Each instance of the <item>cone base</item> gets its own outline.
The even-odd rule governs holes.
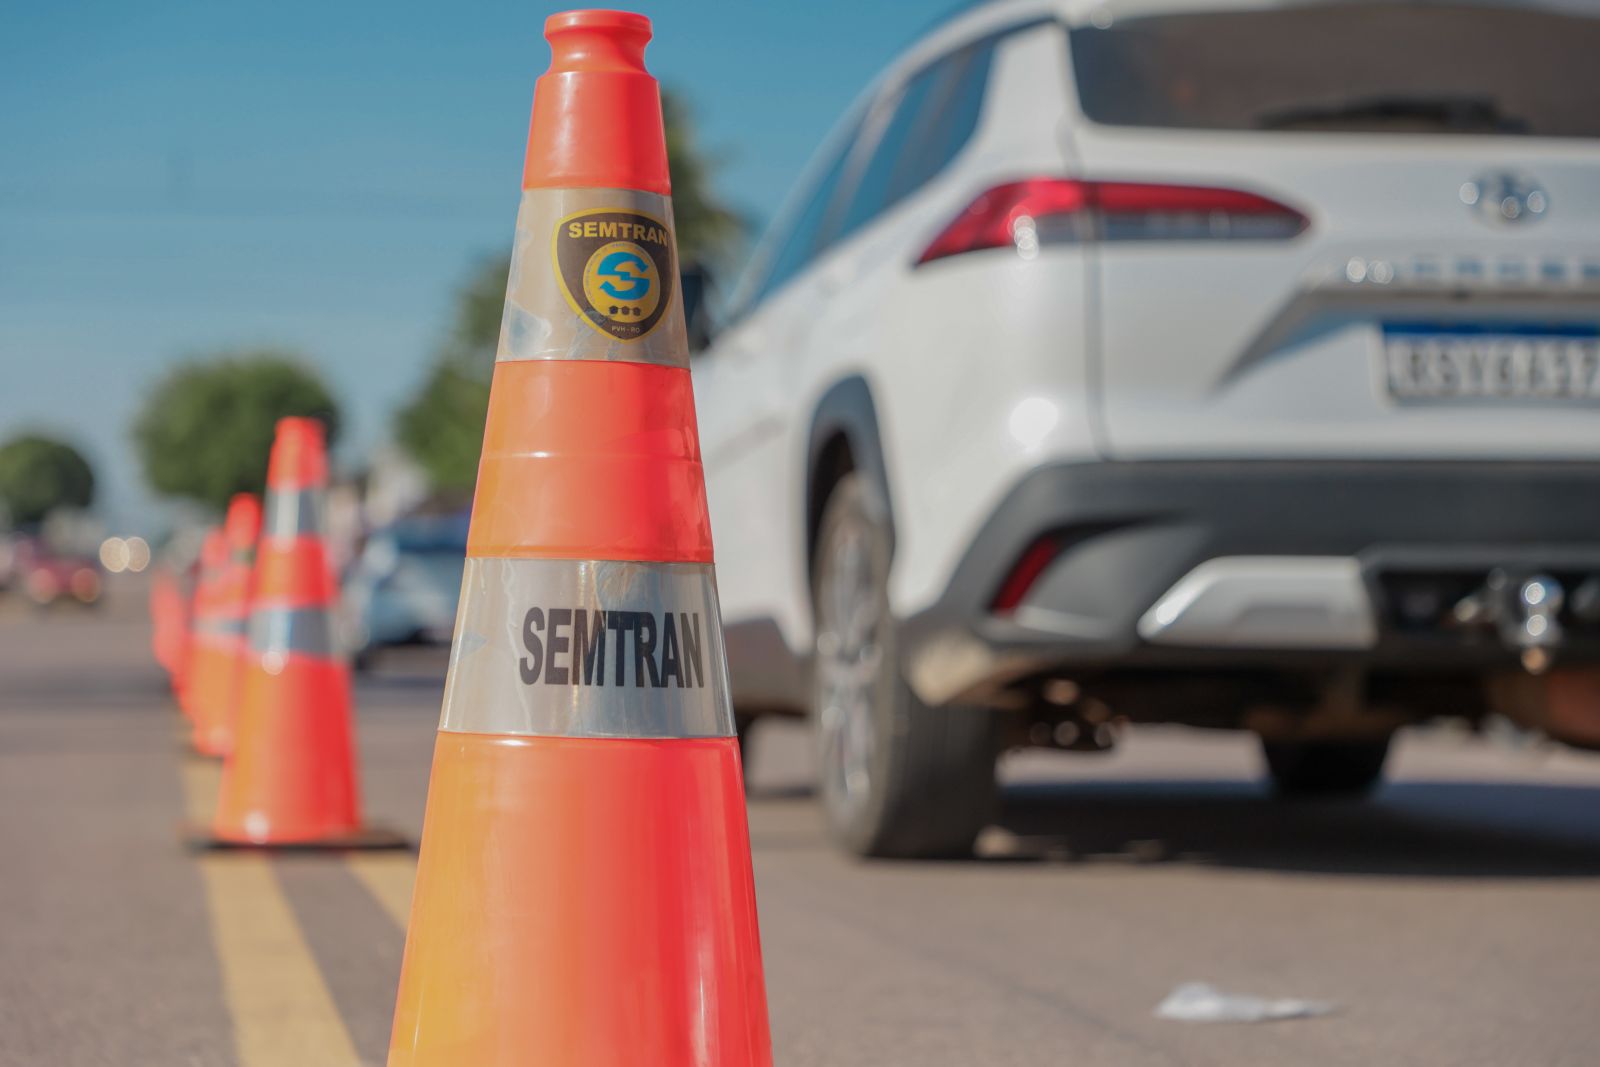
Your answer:
[[[392,850],[412,850],[412,841],[397,831],[381,826],[368,826],[342,833],[311,839],[259,841],[226,838],[218,835],[211,826],[187,824],[180,828],[180,834],[187,847],[194,851],[231,851],[322,852]]]
[[[210,834],[217,839],[245,845],[272,845],[331,840],[360,833],[365,824],[359,802],[349,702],[349,679],[341,663],[294,656],[272,674],[259,664],[248,666],[242,688],[237,749],[224,766]]]
[[[388,1067],[439,1067],[544,1064],[553,1067],[770,1067],[771,1060],[739,752],[733,737],[671,740],[522,737],[440,732],[436,748]]]
[[[213,762],[219,762],[223,757],[205,752],[196,746],[193,731],[185,720],[174,732],[174,738],[183,758],[196,761]]]

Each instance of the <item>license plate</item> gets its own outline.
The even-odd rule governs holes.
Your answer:
[[[1467,332],[1445,328],[1384,326],[1384,375],[1390,397],[1404,401],[1497,399],[1526,401],[1600,401],[1600,329],[1544,330],[1489,329]]]

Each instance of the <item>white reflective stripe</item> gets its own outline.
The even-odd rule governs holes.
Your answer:
[[[249,644],[252,651],[262,654],[279,653],[331,658],[336,652],[327,608],[258,607],[251,613],[248,630]]]
[[[235,637],[245,635],[247,626],[246,619],[242,616],[209,615],[196,617],[193,628],[196,634],[215,636]]]
[[[265,537],[288,538],[322,532],[322,494],[319,490],[303,489],[283,491],[268,491],[261,536]]]
[[[558,224],[577,212],[606,208],[637,212],[663,222],[670,233],[674,228],[670,198],[638,190],[587,188],[583,189],[525,189],[519,211],[496,360],[501,361],[560,359],[636,362],[687,368],[688,353],[674,249],[667,295],[668,305],[654,329],[636,340],[619,340],[591,326],[570,303],[554,262],[553,244]]]
[[[726,737],[734,734],[714,570],[712,565],[569,560],[468,558],[439,728],[446,731],[564,737],[647,738]]]

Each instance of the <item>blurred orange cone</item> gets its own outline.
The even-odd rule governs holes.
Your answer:
[[[163,563],[154,568],[151,576],[149,605],[152,627],[152,652],[158,663],[168,675],[169,683],[175,693],[179,689],[184,644],[187,630],[186,608],[178,576],[171,567]]]
[[[280,419],[269,465],[266,520],[259,540],[235,740],[224,768],[209,844],[226,845],[397,847],[406,843],[394,834],[362,827],[352,732],[348,667],[333,649],[332,614],[338,592],[324,542],[320,515],[328,475],[322,423],[305,417]]]
[[[216,688],[216,680],[226,661],[227,624],[218,614],[218,583],[226,563],[227,551],[226,537],[220,527],[211,527],[204,534],[189,611],[188,636],[188,652],[178,692],[179,706],[196,730],[200,723],[202,695]]]
[[[443,706],[389,1059],[390,1066],[520,1064],[766,1067],[771,1057],[740,763],[729,697],[681,304],[658,89],[642,63],[651,24],[641,15],[594,11],[554,15],[545,25],[555,60],[537,87],[507,306],[492,388],[455,638]]]
[[[240,493],[231,498],[222,529],[228,552],[215,583],[212,628],[216,637],[196,705],[197,715],[193,747],[207,756],[225,756],[232,747],[245,648],[245,630],[249,609],[255,549],[261,526],[261,501],[254,494]]]

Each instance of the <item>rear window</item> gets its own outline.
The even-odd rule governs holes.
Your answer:
[[[1081,105],[1089,119],[1107,125],[1228,130],[1497,134],[1576,138],[1600,138],[1600,19],[1533,8],[1430,4],[1357,3],[1141,17],[1072,30],[1070,40]]]
[[[894,106],[894,113],[880,136],[843,219],[838,238],[850,234],[920,188],[954,159],[976,130],[997,38],[988,38],[934,62],[911,78]]]

